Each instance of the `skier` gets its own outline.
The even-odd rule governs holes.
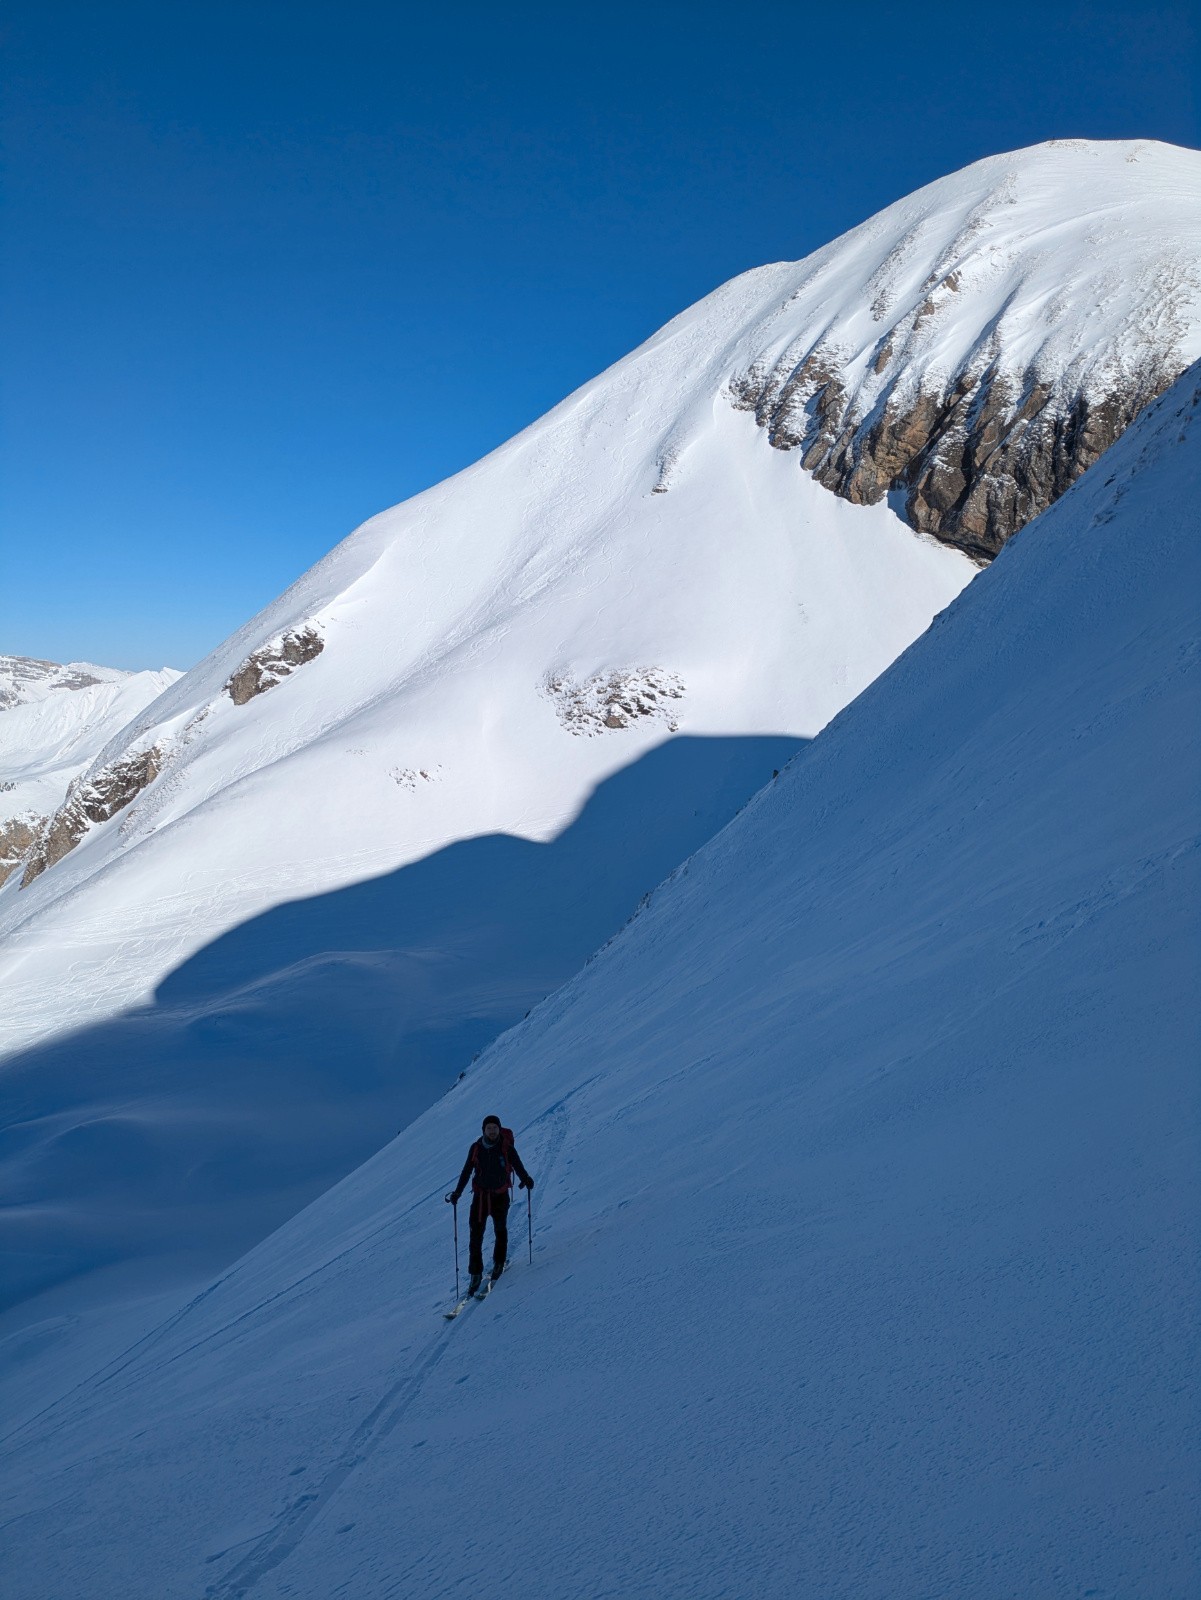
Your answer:
[[[444,1196],[447,1203],[456,1204],[471,1177],[473,1196],[470,1217],[469,1248],[469,1294],[475,1294],[479,1289],[483,1274],[483,1239],[488,1216],[493,1220],[494,1244],[491,1280],[494,1284],[503,1271],[507,1253],[507,1223],[512,1175],[516,1174],[522,1188],[533,1190],[534,1180],[525,1169],[515,1148],[511,1132],[503,1128],[499,1118],[489,1115],[482,1120],[482,1137],[471,1145],[456,1187]]]

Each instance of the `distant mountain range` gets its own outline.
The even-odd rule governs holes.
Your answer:
[[[0,885],[25,858],[63,800],[70,783],[90,766],[106,744],[182,675],[176,670],[130,673],[78,661],[62,665],[38,659],[0,655]]]

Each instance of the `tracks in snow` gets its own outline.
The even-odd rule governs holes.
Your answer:
[[[288,1559],[304,1539],[313,1524],[351,1476],[399,1425],[445,1356],[455,1335],[455,1323],[448,1323],[439,1329],[422,1355],[388,1389],[358,1425],[317,1486],[291,1501],[226,1574],[204,1588],[204,1600],[243,1600],[262,1579]],[[567,1136],[570,1120],[569,1101],[586,1086],[585,1082],[555,1103],[522,1128],[520,1138],[530,1140],[531,1162],[541,1189],[553,1172]],[[207,1564],[215,1563],[231,1553],[227,1548],[207,1557]]]

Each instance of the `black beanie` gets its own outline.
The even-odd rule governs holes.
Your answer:
[[[500,1127],[504,1127],[499,1117],[490,1114],[484,1117],[481,1126],[482,1132],[488,1123],[495,1123]]]

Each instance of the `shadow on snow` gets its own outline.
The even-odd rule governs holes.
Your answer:
[[[276,907],[223,934],[165,978],[152,1004],[14,1055],[4,1063],[0,1172],[3,1176],[7,1305],[96,1266],[157,1258],[157,1269],[212,1271],[244,1250],[380,1147],[442,1095],[477,1052],[569,977],[631,914],[640,898],[719,829],[802,745],[797,739],[763,736],[671,739],[599,785],[573,823],[548,844],[495,834],[461,841],[382,877]]]

